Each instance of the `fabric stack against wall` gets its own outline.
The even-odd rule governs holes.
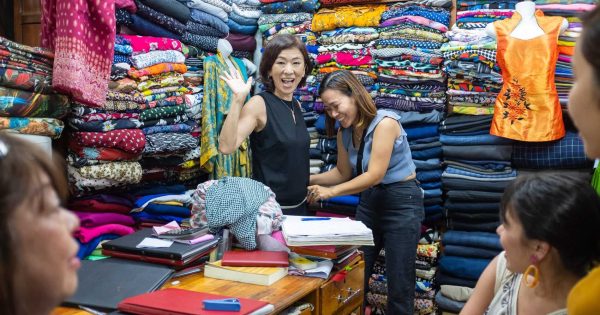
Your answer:
[[[227,26],[229,26],[229,33],[226,38],[232,45],[234,50],[232,55],[239,58],[253,59],[253,54],[257,46],[257,43],[254,35],[257,31],[258,27],[258,19],[262,14],[260,7],[260,2],[257,0],[236,0],[231,2],[231,10],[228,14]],[[218,1],[222,2],[226,3],[226,1]]]
[[[438,281],[441,286],[441,290],[436,294],[436,301],[440,309],[449,312],[458,314],[464,306],[464,305],[481,274],[492,259],[502,251],[498,236],[494,233],[484,232],[447,231],[443,236],[444,256],[440,261],[438,277]]]
[[[574,79],[572,64],[572,58],[574,54],[575,42],[581,33],[582,27],[580,16],[586,12],[594,9],[596,1],[590,0],[562,1],[542,0],[536,1],[536,8],[541,10],[546,16],[560,16],[565,17],[568,21],[568,28],[559,36],[559,55],[555,75],[555,82],[561,105],[565,110],[567,107],[569,91],[572,87]]]
[[[52,52],[43,48],[22,45],[0,37],[0,105],[0,130],[7,129],[15,133],[50,137],[55,139],[60,137],[64,127],[64,122],[60,119],[65,117],[69,110],[69,101],[66,96],[55,93],[52,88],[52,69],[54,56]]]

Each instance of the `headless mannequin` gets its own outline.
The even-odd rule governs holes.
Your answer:
[[[229,57],[233,51],[233,49],[231,45],[227,40],[223,39],[219,39],[217,49],[219,53],[220,53],[231,71],[235,69],[235,67]]]
[[[516,4],[515,9],[521,16],[521,20],[510,34],[511,37],[524,40],[531,39],[543,35],[544,33],[543,29],[538,25],[535,14],[535,3],[531,1],[523,1]],[[489,23],[485,29],[489,37],[496,38],[496,32],[494,23]],[[563,18],[563,20],[560,31],[561,34],[568,28],[568,21]]]

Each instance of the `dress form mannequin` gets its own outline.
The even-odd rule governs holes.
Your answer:
[[[521,20],[519,23],[511,33],[510,36],[516,38],[524,40],[531,39],[544,34],[544,32],[537,22],[535,15],[535,3],[531,1],[523,1],[516,4],[515,9],[521,16]],[[496,32],[494,23],[489,23],[485,29],[487,34],[492,38],[496,38]],[[564,18],[559,32],[562,33],[568,28],[568,21]]]
[[[222,56],[228,66],[230,70],[236,69],[235,68],[229,57],[233,51],[232,45],[227,40],[223,39],[219,39],[218,42],[217,49],[218,51]]]

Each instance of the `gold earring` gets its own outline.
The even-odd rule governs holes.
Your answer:
[[[532,264],[528,266],[523,275],[523,280],[525,285],[530,288],[535,288],[539,283],[539,268],[535,265]],[[529,281],[529,278],[530,274],[533,278],[533,281]]]

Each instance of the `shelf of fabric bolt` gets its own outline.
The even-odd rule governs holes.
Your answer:
[[[179,283],[172,285],[173,281],[168,281],[162,288],[177,288],[223,295],[261,300],[273,304],[275,309],[274,314],[278,313],[297,302],[310,303],[315,307],[314,312],[305,312],[301,314],[361,314],[361,306],[363,302],[362,288],[364,273],[364,260],[351,263],[351,267],[342,281],[335,282],[331,279],[327,281],[323,279],[297,276],[286,276],[270,286],[263,286],[210,278],[206,278],[201,274],[188,275],[177,279]],[[64,307],[57,307],[51,315],[82,315],[90,313],[79,309]]]

